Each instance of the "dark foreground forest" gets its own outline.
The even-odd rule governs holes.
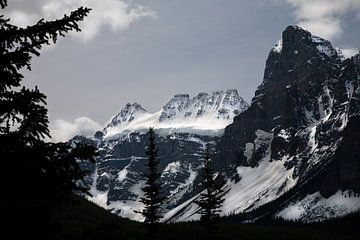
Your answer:
[[[117,239],[146,239],[146,225],[118,217],[99,207],[85,200],[74,195],[68,195],[66,196],[61,196],[62,201],[56,201],[57,203],[52,206],[50,211],[43,211],[44,207],[40,203],[31,205],[7,206],[1,205],[3,236],[7,230],[13,237],[9,238],[21,237],[21,239],[54,239],[104,239],[108,240]],[[254,223],[248,224],[232,223],[220,221],[218,229],[218,234],[217,239],[241,239],[245,240],[260,239],[272,239],[276,240],[287,239],[358,239],[360,231],[358,225],[360,218],[360,214],[356,213],[345,217],[345,218],[333,220],[322,223],[306,224],[285,222],[281,221],[271,221]],[[189,222],[187,223],[165,224],[160,224],[159,239],[201,239],[203,231],[200,222]]]

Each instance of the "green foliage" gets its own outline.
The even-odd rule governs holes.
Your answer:
[[[160,178],[161,174],[158,171],[159,160],[157,159],[157,155],[158,149],[157,151],[155,140],[155,136],[153,128],[150,128],[148,133],[149,137],[147,149],[145,154],[149,157],[146,165],[147,171],[144,175],[146,180],[145,187],[141,189],[144,191],[144,197],[142,197],[140,201],[145,205],[145,209],[141,213],[145,218],[145,222],[152,224],[158,223],[161,217],[160,208],[162,203],[164,199],[160,194],[161,185]]]
[[[31,61],[33,56],[39,56],[42,46],[57,42],[59,36],[63,36],[70,31],[80,31],[78,22],[83,20],[89,13],[90,9],[81,7],[60,19],[53,21],[40,20],[34,25],[23,28],[10,24],[10,20],[1,15],[0,20],[0,140],[0,157],[2,168],[6,170],[1,175],[0,180],[3,191],[7,192],[6,200],[20,200],[24,195],[32,199],[41,199],[48,198],[60,192],[67,192],[75,190],[85,191],[88,190],[76,183],[87,173],[80,169],[78,162],[84,160],[94,162],[95,152],[94,147],[77,145],[72,147],[64,143],[51,143],[45,142],[45,138],[50,136],[48,125],[49,121],[46,106],[46,96],[36,87],[32,90],[22,85],[23,76],[21,71],[25,69],[31,70]],[[0,5],[3,10],[7,5],[7,1],[1,0]]]

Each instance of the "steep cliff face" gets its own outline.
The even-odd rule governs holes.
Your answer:
[[[266,62],[263,82],[258,88],[252,101],[250,108],[234,120],[233,124],[227,127],[224,136],[218,146],[220,153],[219,158],[219,164],[223,166],[247,164],[243,152],[245,149],[245,144],[251,142],[255,139],[255,130],[260,129],[268,132],[276,127],[300,129],[308,126],[324,117],[330,109],[330,97],[325,82],[329,82],[334,75],[335,77],[341,68],[341,60],[336,51],[328,41],[313,36],[308,32],[296,26],[290,26],[282,33],[282,39],[274,49],[272,49]]]
[[[339,110],[334,112],[339,118],[343,119],[340,126],[343,130],[340,135],[341,139],[341,142],[336,150],[333,162],[329,168],[319,180],[321,193],[325,196],[329,196],[339,189],[343,190],[350,189],[360,192],[360,132],[360,84],[360,55],[358,54],[352,58],[345,60],[339,75],[339,81],[335,87],[335,100],[338,100]],[[337,127],[336,125],[326,126],[332,128]]]

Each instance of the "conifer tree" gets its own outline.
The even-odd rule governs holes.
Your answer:
[[[222,184],[218,184],[215,180],[215,173],[212,164],[212,155],[210,151],[210,146],[207,144],[204,150],[203,157],[203,164],[204,164],[201,175],[202,179],[202,184],[204,187],[204,191],[196,202],[200,208],[199,212],[201,215],[201,221],[209,226],[210,230],[213,223],[219,218],[219,213],[221,212],[220,208],[225,200],[222,197],[223,193]]]
[[[81,7],[60,19],[51,21],[40,20],[34,25],[23,28],[10,24],[10,20],[1,15],[0,20],[0,159],[3,171],[0,177],[0,186],[3,192],[8,193],[0,199],[11,202],[20,201],[26,197],[27,201],[37,199],[48,199],[60,192],[71,192],[77,190],[88,192],[83,186],[78,185],[78,181],[86,174],[79,166],[78,161],[83,160],[95,161],[95,151],[93,147],[81,145],[71,146],[65,143],[49,143],[45,141],[45,137],[50,137],[46,104],[46,96],[36,87],[32,89],[25,87],[22,83],[23,78],[22,71],[31,69],[31,61],[33,56],[39,56],[42,46],[54,43],[70,31],[80,31],[78,23],[84,19],[91,10],[87,8]],[[0,6],[3,10],[7,5],[7,0],[0,0]]]
[[[161,195],[161,186],[160,177],[161,175],[158,170],[159,160],[157,159],[157,155],[158,149],[156,148],[155,135],[153,128],[150,128],[148,133],[149,137],[146,152],[147,157],[148,155],[148,160],[145,166],[147,171],[144,175],[146,180],[145,187],[142,188],[144,195],[140,200],[145,206],[144,210],[140,213],[145,217],[145,222],[149,224],[149,232],[148,234],[150,239],[157,239],[157,224],[161,217],[160,208],[162,203],[164,199]]]

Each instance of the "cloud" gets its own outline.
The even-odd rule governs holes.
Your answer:
[[[22,26],[24,26],[36,23],[40,18],[51,19],[61,18],[65,13],[69,13],[80,6],[85,6],[93,9],[92,10],[88,17],[79,25],[83,32],[77,33],[71,34],[85,42],[90,40],[99,34],[102,28],[106,27],[115,32],[125,30],[132,24],[146,17],[152,18],[156,18],[156,12],[144,6],[131,4],[122,0],[41,0],[33,0],[33,6],[23,5],[22,7],[21,2],[25,3],[29,0],[15,0],[14,9],[9,11],[8,15],[11,19],[12,23]]]
[[[9,17],[10,17],[12,23],[21,26],[25,26],[29,24],[30,23],[35,23],[38,19],[39,21],[39,16],[36,14],[26,13],[21,11],[15,10],[14,10],[9,13]]]
[[[294,8],[293,14],[296,21],[298,25],[308,30],[314,34],[331,40],[338,37],[342,34],[344,25],[343,21],[345,14],[352,13],[357,14],[355,15],[360,16],[360,0],[275,0],[276,2],[285,3],[289,5]]]
[[[341,51],[344,57],[346,58],[350,58],[355,55],[359,53],[360,53],[360,50],[358,49],[352,49],[346,48],[342,48]]]
[[[52,136],[51,141],[56,142],[63,142],[68,140],[77,135],[92,136],[97,130],[101,130],[102,126],[98,123],[86,117],[79,117],[74,120],[74,122],[70,122],[63,120],[55,120],[50,126],[51,138]]]

